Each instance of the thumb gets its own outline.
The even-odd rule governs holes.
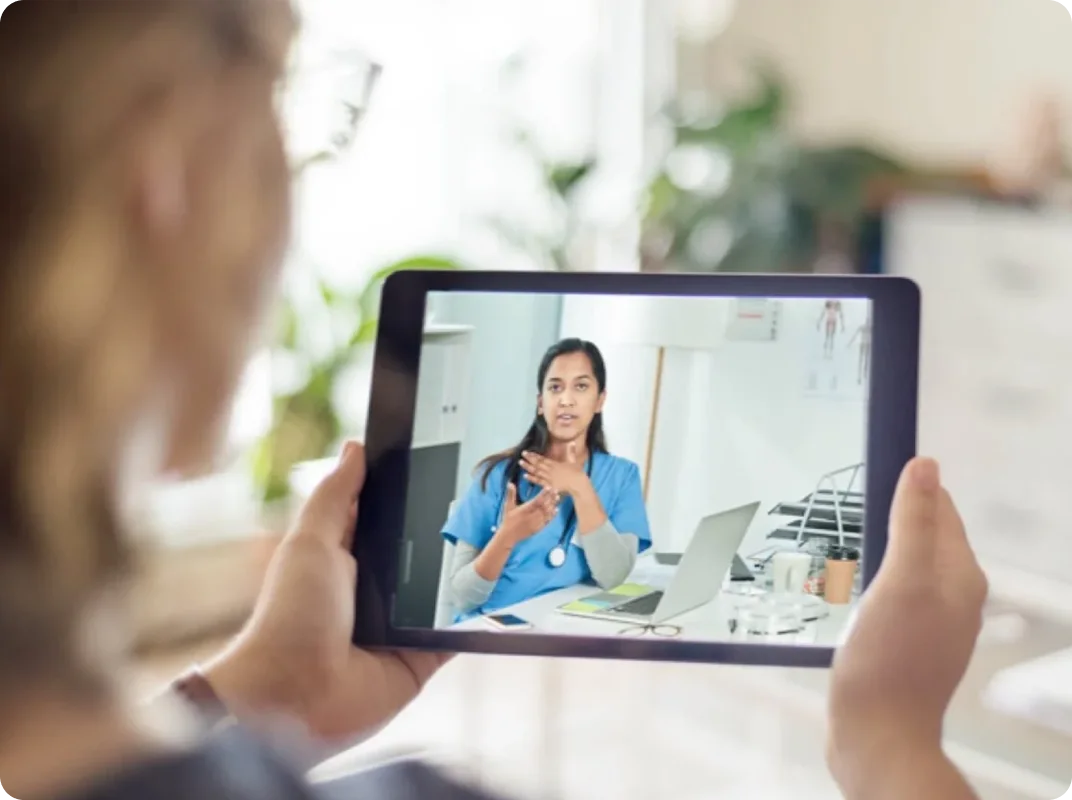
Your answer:
[[[505,507],[507,511],[512,510],[517,507],[517,489],[514,483],[510,482],[506,486],[505,501]]]
[[[931,458],[916,458],[908,463],[902,473],[895,494],[891,510],[888,543],[884,566],[891,570],[915,570],[932,562],[939,533],[939,514],[941,502],[941,487],[938,463]]]
[[[351,535],[354,522],[354,510],[358,495],[363,485],[366,473],[365,451],[362,445],[349,440],[344,447],[338,463],[331,473],[320,482],[300,511],[296,533],[321,537],[334,544],[345,545]]]
[[[576,441],[571,441],[567,447],[567,459],[569,463],[576,463],[577,457],[577,445]]]

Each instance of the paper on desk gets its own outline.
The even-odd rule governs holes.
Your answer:
[[[582,599],[570,602],[559,607],[560,611],[580,613],[594,613],[607,608],[610,603],[605,603],[593,602]]]
[[[559,607],[560,611],[580,613],[593,613],[621,604],[621,598],[627,598],[644,596],[653,592],[650,587],[634,583],[627,583],[609,590],[572,601]]]
[[[627,583],[609,590],[609,594],[631,597],[639,597],[651,593],[652,589],[645,585],[634,583]]]
[[[993,678],[983,693],[983,702],[994,710],[1040,724],[1066,735],[1072,735],[1072,683],[1067,679],[1072,673],[1072,650],[1065,650],[1000,671]]]

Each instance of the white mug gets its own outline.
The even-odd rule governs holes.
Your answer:
[[[812,559],[810,554],[798,552],[779,552],[772,557],[772,588],[774,592],[779,593],[799,594],[804,592],[810,570]]]

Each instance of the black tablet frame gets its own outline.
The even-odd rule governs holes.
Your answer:
[[[416,391],[427,296],[432,292],[473,292],[720,297],[869,299],[872,303],[872,347],[866,455],[863,585],[866,589],[877,572],[886,548],[889,511],[897,479],[905,464],[916,455],[921,294],[915,282],[901,277],[789,275],[406,271],[393,274],[383,286],[366,441],[368,468],[352,545],[359,569],[353,642],[362,647],[546,656],[827,668],[833,659],[834,647],[608,637],[593,637],[392,627],[390,613],[398,578],[408,466],[416,403]]]

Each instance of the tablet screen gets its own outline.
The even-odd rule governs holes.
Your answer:
[[[454,291],[429,294],[418,378],[401,560],[391,617],[396,628],[490,631],[483,616],[511,614],[529,623],[526,634],[755,642],[803,646],[836,646],[860,589],[871,343],[871,300],[856,298],[760,298],[567,295]]]

